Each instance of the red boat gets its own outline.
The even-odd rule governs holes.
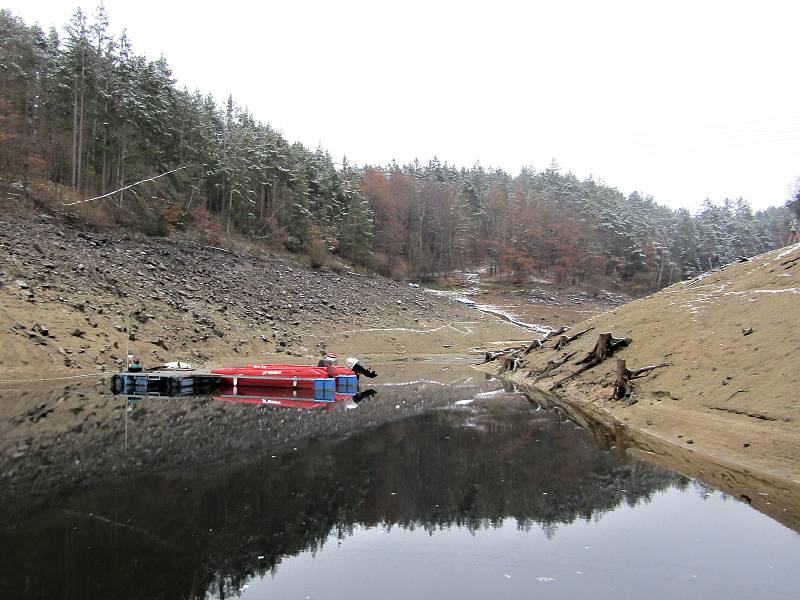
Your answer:
[[[322,370],[326,372],[328,377],[352,376],[356,375],[354,371],[344,366],[336,366],[336,365],[324,367],[308,365],[290,364],[257,364],[253,365],[247,365],[242,368],[249,369],[305,369],[313,371]]]
[[[222,394],[213,396],[214,400],[258,405],[265,407],[275,407],[313,409],[319,408],[330,409],[342,400],[350,399],[353,395],[336,393],[320,394],[308,389],[299,389],[275,388],[264,394],[260,394],[258,389],[238,389],[235,394],[233,389],[222,390]]]
[[[255,364],[242,367],[233,367],[212,369],[211,374],[220,376],[223,383],[234,386],[293,388],[303,388],[312,389],[318,392],[336,389],[337,384],[350,386],[355,385],[357,381],[355,373],[349,369],[335,366],[325,367],[320,367],[308,365],[284,364]]]

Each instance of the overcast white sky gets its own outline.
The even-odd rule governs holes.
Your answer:
[[[284,133],[287,138],[315,148],[320,143],[338,159],[344,154],[354,163],[386,164],[434,157],[461,166],[499,166],[515,174],[523,164],[545,169],[553,158],[582,179],[591,174],[625,193],[640,190],[671,206],[695,207],[705,199],[745,196],[756,209],[784,203],[800,170],[800,54],[798,44],[800,1],[623,1],[475,2],[350,0],[185,2],[105,0],[113,30],[127,29],[135,50],[154,58],[163,52],[180,84],[214,94],[221,102],[231,92],[236,102]],[[0,4],[32,24],[63,26],[79,4],[90,16],[98,3],[93,0],[0,0]]]

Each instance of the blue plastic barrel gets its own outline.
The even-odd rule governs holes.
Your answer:
[[[334,378],[314,378],[314,390],[315,396],[318,394],[322,394],[326,392],[331,392],[335,393],[336,388],[335,387],[336,384]]]
[[[356,376],[343,375],[336,378],[337,382],[337,390],[341,393],[350,393],[355,394],[358,390],[358,380]]]
[[[335,390],[331,389],[325,389],[320,392],[315,392],[314,396],[314,400],[324,402],[334,402],[336,399],[336,394]]]

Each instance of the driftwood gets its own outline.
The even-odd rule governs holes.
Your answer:
[[[780,266],[784,266],[785,270],[789,269],[795,266],[800,260],[800,256],[797,257],[788,259],[780,263]]]
[[[670,363],[662,363],[648,366],[632,370],[627,368],[625,360],[618,358],[616,362],[616,372],[613,398],[619,400],[630,397],[633,391],[633,387],[632,380],[642,377],[651,371],[658,368],[670,366]]]
[[[574,364],[578,365],[582,365],[579,369],[556,382],[550,388],[551,391],[559,388],[566,382],[587,370],[599,364],[612,355],[617,349],[626,347],[633,341],[629,338],[614,338],[610,332],[600,333],[597,342],[593,350],[588,353],[584,358]]]
[[[527,354],[534,350],[543,348],[545,343],[546,342],[553,337],[560,335],[567,331],[570,328],[567,326],[563,326],[556,330],[550,331],[541,338],[535,340],[524,350],[524,354]]]
[[[542,369],[535,373],[529,371],[529,376],[535,374],[534,383],[542,379],[550,377],[554,375],[556,370],[576,354],[576,352],[566,353],[560,358],[556,360],[549,360]]]
[[[593,327],[580,331],[571,336],[561,335],[559,339],[553,347],[554,350],[560,350],[573,341],[577,339],[586,333],[593,330],[595,328]]]

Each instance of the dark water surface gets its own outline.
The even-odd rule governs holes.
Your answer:
[[[433,364],[423,368],[386,368],[376,395],[355,406],[342,402],[322,410],[273,408],[202,398],[145,398],[135,401],[79,389],[0,393],[4,420],[0,520],[0,598],[15,598],[377,598],[798,598],[800,535],[738,501],[677,474],[600,449],[587,432],[461,366]]]

